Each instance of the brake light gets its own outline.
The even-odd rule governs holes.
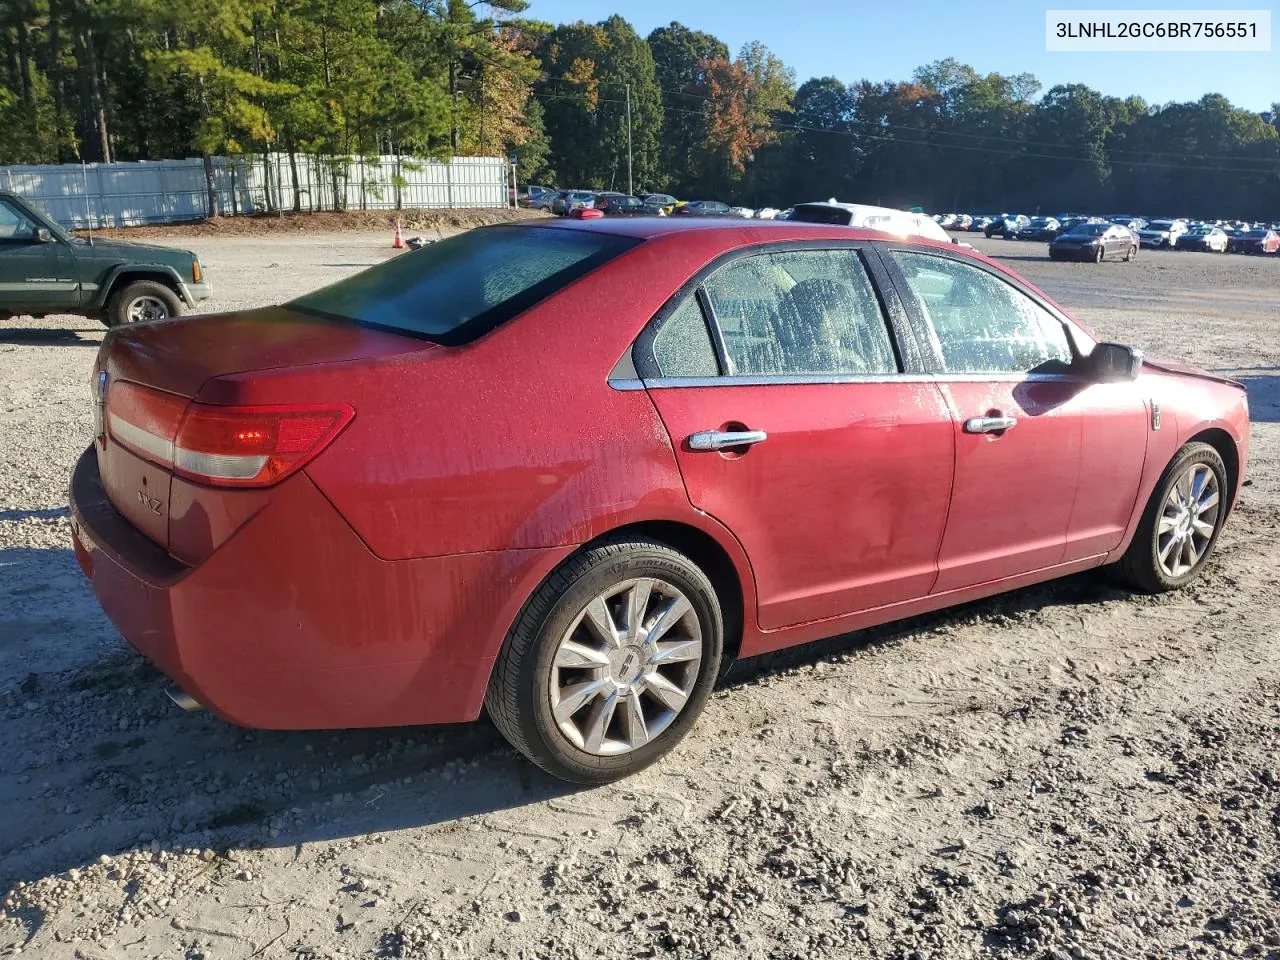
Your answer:
[[[199,403],[127,382],[117,382],[109,389],[107,405],[107,428],[112,439],[139,455],[188,479],[214,486],[263,487],[273,485],[299,469],[329,445],[354,417],[354,410],[348,405],[219,406]]]

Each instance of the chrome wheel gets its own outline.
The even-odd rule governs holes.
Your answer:
[[[125,311],[128,322],[133,323],[147,322],[166,319],[170,317],[170,310],[161,298],[149,295],[141,295],[130,301]]]
[[[1161,569],[1169,578],[1180,578],[1192,571],[1202,559],[1215,533],[1221,514],[1221,498],[1217,476],[1209,466],[1203,463],[1195,463],[1177,480],[1166,497],[1156,526],[1156,553]]]
[[[550,707],[558,729],[573,746],[596,756],[613,756],[634,751],[661,734],[682,711],[696,684],[703,653],[702,627],[689,599],[677,587],[660,579],[638,578],[617,583],[591,600],[572,622],[556,646],[549,681]]]

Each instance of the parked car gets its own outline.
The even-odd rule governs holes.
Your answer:
[[[1147,225],[1147,221],[1140,217],[1125,215],[1121,215],[1113,218],[1108,218],[1110,222],[1128,229],[1136,234]]]
[[[1179,236],[1175,244],[1175,250],[1186,250],[1225,253],[1227,248],[1228,239],[1226,233],[1221,228],[1214,226],[1202,225],[1195,227]]]
[[[1126,227],[1104,222],[1087,222],[1077,226],[1069,232],[1059,234],[1051,243],[1049,249],[1050,258],[1056,260],[1085,260],[1100,262],[1109,257],[1118,256],[1127,262],[1135,259],[1139,245],[1137,236]]]
[[[696,200],[678,203],[672,211],[676,215],[709,216],[730,216],[730,206],[723,202],[711,200]]]
[[[73,314],[97,320],[110,327],[173,318],[213,294],[199,257],[192,251],[97,238],[90,239],[73,236],[33,204],[14,194],[0,192],[0,320],[23,314],[39,318],[52,314]]]
[[[969,214],[959,214],[951,224],[947,228],[948,230],[959,231],[968,231],[972,225],[973,219]]]
[[[1144,227],[1138,231],[1140,246],[1156,248],[1171,248],[1175,246],[1178,238],[1186,231],[1187,227],[1184,221],[1178,220],[1152,220]]]
[[[514,745],[552,775],[587,784],[614,780],[656,761],[692,728],[726,662],[1102,566],[1141,591],[1171,591],[1194,581],[1212,555],[1246,473],[1250,428],[1243,386],[1212,374],[1145,359],[1135,347],[1100,342],[1042,294],[999,264],[965,250],[810,224],[726,221],[690,231],[662,217],[495,225],[450,237],[277,307],[131,327],[108,335],[94,365],[96,436],[73,469],[69,527],[77,558],[110,620],[196,703],[237,724],[278,729],[376,727],[475,720],[483,708]]]
[[[769,207],[765,207],[756,209],[754,216],[757,219],[777,219],[781,211],[777,208]]]
[[[741,206],[731,206],[729,209],[729,215],[736,216],[745,219],[752,219],[755,215],[755,209]]]
[[[549,210],[552,202],[557,194],[556,189],[537,185],[529,185],[523,204],[528,208]]]
[[[622,194],[609,193],[597,195],[594,205],[595,209],[607,216],[632,215],[638,215],[647,213],[645,205],[639,198]]]
[[[550,211],[558,216],[567,216],[570,211],[578,207],[593,208],[595,201],[595,193],[591,191],[579,190],[567,190],[558,192],[551,202]]]
[[[1012,238],[1024,227],[1029,223],[1029,218],[1024,215],[1012,215],[1006,214],[995,218],[983,228],[986,237],[999,236],[1007,238]]]
[[[647,212],[654,214],[660,213],[670,215],[674,207],[678,201],[675,197],[667,194],[646,194],[641,197]]]
[[[1258,254],[1269,254],[1280,252],[1280,233],[1274,230],[1266,228],[1258,228],[1247,231],[1236,237],[1230,238],[1228,244],[1228,252]]]
[[[969,232],[985,232],[986,227],[994,221],[995,217],[988,215],[974,215],[969,227]]]
[[[1083,224],[1093,222],[1105,222],[1098,218],[1092,218],[1085,216],[1076,215],[1072,216],[1066,216],[1059,218],[1059,225],[1058,234],[1068,232]]]
[[[856,227],[876,230],[905,237],[910,236],[925,238],[943,243],[957,243],[931,217],[898,209],[862,204],[843,203],[833,200],[798,204],[793,208],[792,221]]]
[[[1061,224],[1057,219],[1050,217],[1040,217],[1032,219],[1015,234],[1015,239],[1022,240],[1045,242],[1050,241],[1061,231]]]

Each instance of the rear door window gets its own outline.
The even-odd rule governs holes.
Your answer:
[[[720,372],[717,357],[707,324],[697,296],[689,294],[680,306],[666,317],[655,335],[652,348],[659,375],[663,377],[716,377]]]
[[[388,261],[291,302],[291,306],[302,311],[417,336],[446,344],[467,343],[636,245],[638,240],[594,232],[519,226],[502,226],[474,229]]]
[[[899,370],[885,317],[859,254],[852,249],[767,253],[735,260],[716,271],[706,282],[705,289],[723,338],[730,375],[892,374]]]

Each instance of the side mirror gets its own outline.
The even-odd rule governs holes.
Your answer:
[[[37,229],[35,233],[35,239],[41,243],[48,243],[53,242],[53,236],[48,229],[43,227]]]
[[[1103,342],[1096,345],[1091,353],[1083,361],[1088,378],[1099,383],[1122,382],[1129,382],[1137,379],[1142,366],[1143,354],[1139,348],[1123,344]]]

